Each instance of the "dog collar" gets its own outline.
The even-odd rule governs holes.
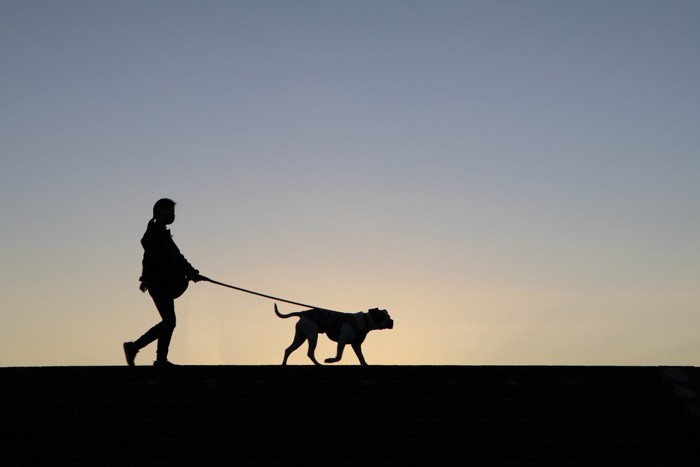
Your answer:
[[[362,315],[363,321],[366,328],[368,330],[372,329],[371,326],[371,324],[369,320],[368,315],[367,313],[361,313]]]

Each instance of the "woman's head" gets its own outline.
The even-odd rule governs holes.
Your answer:
[[[173,200],[166,198],[162,198],[155,203],[153,207],[153,220],[156,220],[161,223],[166,224],[171,224],[174,220],[175,216],[174,212],[175,204],[176,204]]]

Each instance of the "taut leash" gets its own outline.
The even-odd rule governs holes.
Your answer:
[[[333,311],[326,308],[318,307],[289,300],[253,291],[239,287],[217,281],[200,275],[200,280],[206,281],[218,285],[251,294],[263,297],[270,299],[279,301],[304,307],[309,308],[317,308],[326,310]]]

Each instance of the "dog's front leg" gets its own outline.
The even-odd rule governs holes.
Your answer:
[[[338,362],[341,360],[345,345],[350,342],[352,342],[355,336],[351,326],[344,323],[341,328],[341,331],[338,337],[337,344],[338,342],[336,357],[324,359],[326,363],[333,363]]]
[[[324,359],[325,363],[333,363],[337,362],[341,360],[345,345],[347,344],[341,340],[343,339],[339,339],[337,347],[337,352],[335,357],[331,358],[328,358]]]
[[[360,342],[356,342],[358,343],[352,343],[351,345],[361,365],[366,366],[368,365],[365,360],[362,351]]]

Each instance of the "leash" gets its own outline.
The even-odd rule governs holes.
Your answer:
[[[326,310],[333,311],[326,308],[318,307],[289,300],[261,293],[228,284],[223,283],[209,278],[208,277],[200,276],[200,280],[209,282],[218,285],[251,294],[263,297],[274,300],[296,305],[301,306],[307,308],[317,308]]]

